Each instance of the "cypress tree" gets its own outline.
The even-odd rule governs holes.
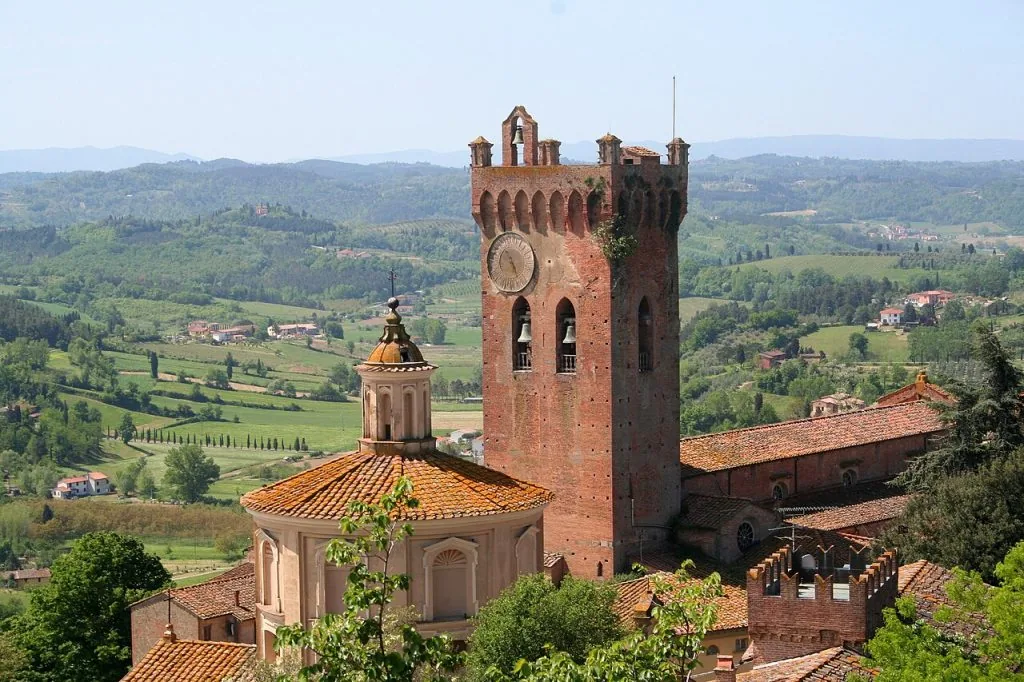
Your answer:
[[[247,438],[246,449],[251,449],[251,434],[247,434]]]
[[[294,443],[293,447],[294,451],[298,452],[300,449],[300,442],[299,437],[296,437]]]

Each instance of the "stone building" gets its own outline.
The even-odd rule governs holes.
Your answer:
[[[245,495],[241,503],[255,521],[254,545],[256,561],[256,627],[260,658],[273,661],[277,627],[310,622],[324,614],[341,611],[348,569],[333,564],[324,557],[328,541],[339,536],[338,521],[352,501],[377,502],[403,476],[411,479],[418,508],[403,510],[400,517],[411,524],[415,533],[396,547],[390,561],[395,571],[411,575],[411,589],[396,598],[396,606],[413,606],[420,617],[416,627],[426,635],[445,633],[464,640],[478,609],[521,575],[540,572],[544,567],[544,510],[553,496],[547,490],[435,450],[430,428],[430,377],[436,368],[425,361],[395,311],[398,301],[392,298],[385,329],[376,348],[357,370],[362,378],[363,433],[356,451]]]
[[[190,640],[255,644],[255,584],[253,563],[246,562],[213,580],[186,587],[167,590],[131,604],[132,650],[132,664],[137,664],[155,644],[159,642],[169,625],[177,635]]]
[[[546,550],[563,554],[572,573],[578,577],[605,578],[626,567],[628,555],[644,540],[650,545],[668,538],[668,521],[679,511],[677,440],[679,412],[677,230],[686,213],[688,145],[679,137],[669,142],[664,165],[658,153],[641,147],[625,147],[610,133],[597,140],[597,165],[561,165],[558,140],[539,139],[537,123],[522,105],[513,109],[501,126],[502,166],[492,165],[491,143],[480,136],[470,144],[472,212],[481,234],[484,424],[486,463],[501,472],[559,491],[546,515]],[[635,245],[619,238],[626,230],[637,239]]]

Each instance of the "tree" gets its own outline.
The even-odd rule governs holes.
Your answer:
[[[130,412],[125,412],[122,417],[118,429],[122,442],[127,445],[133,438],[135,434],[135,426]]]
[[[58,557],[52,567],[51,581],[33,591],[28,609],[12,621],[10,629],[13,641],[26,656],[33,674],[25,679],[42,682],[64,682],[72,670],[75,679],[116,682],[125,674],[131,662],[131,641],[130,604],[170,584],[170,575],[155,555],[146,553],[142,542],[135,538],[110,532],[93,532],[85,535],[75,543],[68,554]]]
[[[903,314],[902,318],[904,322],[912,323],[913,322],[917,322],[919,318],[917,310],[915,306],[911,303],[907,303],[904,308]]]
[[[849,339],[849,345],[850,351],[857,354],[862,359],[866,358],[869,342],[866,336],[861,333],[855,332],[850,334]]]
[[[236,363],[231,352],[228,352],[225,359],[225,365],[226,369],[225,374],[229,382],[233,377],[233,367],[236,366]]]
[[[44,524],[48,523],[49,521],[53,519],[54,515],[53,511],[49,504],[44,504],[44,506],[41,515],[41,522]]]
[[[137,488],[138,492],[142,497],[151,499],[155,498],[158,490],[154,477],[148,471],[144,471],[139,477],[137,483]]]
[[[399,625],[389,638],[388,624],[394,610],[390,607],[396,592],[408,591],[411,577],[407,574],[388,572],[393,549],[413,533],[413,528],[402,520],[406,511],[416,509],[419,503],[412,495],[412,482],[404,477],[398,480],[393,490],[383,496],[379,503],[351,502],[346,516],[339,523],[341,534],[349,539],[335,538],[328,543],[325,555],[327,560],[338,565],[350,567],[341,613],[327,613],[306,630],[301,624],[282,627],[277,629],[278,646],[310,650],[316,654],[317,662],[300,670],[298,679],[322,682],[409,682],[439,672],[454,672],[462,662],[462,656],[456,652],[448,636],[423,638],[409,622]],[[382,566],[383,570],[371,571],[367,564]]]
[[[926,493],[912,497],[899,521],[883,534],[882,545],[899,546],[904,556],[910,560],[924,558],[946,566],[956,565],[978,572],[988,579],[994,575],[996,564],[1024,534],[1024,512],[1019,501],[1024,485],[1024,448],[1005,457],[994,460],[976,472],[940,478]]]
[[[915,242],[913,248],[915,253],[917,253],[920,251],[920,247],[919,242]]]
[[[714,573],[703,580],[692,579],[687,573],[693,562],[688,560],[674,576],[655,575],[650,578],[654,593],[662,596],[663,604],[654,607],[652,615],[653,624],[649,635],[637,629],[618,641],[592,648],[582,663],[576,663],[568,653],[552,651],[535,661],[521,661],[511,674],[505,674],[493,667],[488,670],[487,679],[491,682],[518,680],[525,682],[549,682],[554,679],[575,682],[599,682],[625,679],[641,682],[674,682],[688,678],[688,673],[698,667],[705,634],[717,619],[716,598],[722,594],[719,574]]]
[[[961,321],[966,319],[966,313],[961,303],[956,300],[951,300],[943,307],[943,322],[952,321]]]
[[[210,484],[220,476],[220,468],[211,457],[206,456],[199,445],[185,445],[171,449],[166,458],[166,471],[164,475],[164,483],[172,489],[175,497],[188,503],[195,503],[208,491]]]
[[[150,350],[149,354],[150,370],[150,374],[151,378],[156,379],[159,377],[159,370],[158,365],[159,361],[156,353]]]
[[[468,667],[471,679],[483,679],[488,668],[493,665],[505,675],[511,674],[519,660],[535,661],[545,655],[547,645],[570,656],[573,661],[581,663],[594,647],[609,644],[624,634],[612,607],[616,597],[616,589],[611,585],[567,577],[558,588],[543,573],[521,577],[481,610],[469,644]]]
[[[994,682],[1024,680],[1024,649],[1021,645],[1021,634],[1024,629],[1024,543],[1017,543],[995,568],[994,574],[1000,584],[994,587],[982,583],[981,576],[958,567],[953,569],[954,577],[947,587],[951,605],[940,610],[933,621],[923,620],[917,612],[914,600],[910,595],[899,599],[894,607],[884,611],[884,626],[877,631],[866,647],[870,657],[866,664],[879,669],[878,682],[899,682],[903,680],[926,682]],[[983,616],[987,626],[976,635],[979,615]],[[933,622],[942,622],[942,630]]]
[[[223,389],[230,389],[228,374],[225,371],[218,368],[211,368],[207,374],[205,380],[205,384],[209,387]]]
[[[945,477],[975,471],[986,463],[1005,456],[1024,445],[1024,423],[1021,418],[1024,413],[1024,376],[1001,345],[995,333],[979,321],[973,329],[974,341],[973,357],[981,365],[984,379],[976,388],[957,383],[951,387],[957,399],[955,406],[941,406],[943,420],[947,426],[947,433],[939,447],[928,451],[910,461],[906,470],[896,478],[896,483],[912,491],[926,490]]]

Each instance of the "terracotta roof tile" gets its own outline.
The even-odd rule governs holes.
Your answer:
[[[234,682],[247,682],[252,680],[251,668],[255,660],[256,645],[221,642],[169,639],[165,636],[159,640],[147,654],[122,678],[122,682],[222,682],[229,678]]]
[[[648,148],[640,146],[625,146],[621,150],[629,155],[636,156],[660,157],[660,154]]]
[[[849,673],[855,673],[872,679],[878,674],[877,670],[867,667],[862,663],[863,657],[855,652],[841,647],[835,647],[805,656],[783,660],[757,666],[750,670],[737,674],[737,682],[845,682]]]
[[[731,518],[751,505],[751,501],[741,498],[707,496],[693,493],[687,495],[683,503],[685,512],[680,520],[683,525],[692,527],[718,530]]]
[[[877,407],[885,407],[919,401],[933,401],[951,404],[956,402],[956,398],[940,387],[927,381],[927,376],[922,373],[915,382],[880,397],[876,402]]]
[[[552,493],[542,488],[459,458],[435,452],[412,454],[380,454],[369,452],[353,452],[244,495],[240,503],[252,512],[313,519],[338,519],[345,514],[351,501],[377,502],[392,489],[400,476],[409,477],[413,484],[413,495],[419,502],[419,508],[404,510],[403,518],[411,520],[469,517],[505,513],[534,508],[547,504],[553,497]]]
[[[551,568],[558,564],[560,561],[564,561],[564,555],[557,553],[544,553],[544,568]]]
[[[757,463],[784,459],[909,436],[941,432],[944,427],[937,412],[926,403],[916,402],[906,404],[785,422],[683,439],[680,443],[680,456],[684,478]]]
[[[790,524],[823,530],[837,531],[863,524],[872,523],[894,519],[902,513],[910,499],[911,495],[899,495],[846,506],[840,506],[833,509],[787,519]]]
[[[902,595],[912,595],[915,600],[919,615],[929,621],[931,625],[948,635],[972,636],[986,634],[991,628],[983,614],[979,613],[967,614],[966,619],[937,620],[933,617],[939,609],[953,604],[947,593],[947,586],[955,577],[951,571],[924,559],[899,567],[898,591]]]
[[[649,607],[654,588],[651,574],[632,580],[616,583],[617,596],[612,608],[624,624],[631,625],[638,605],[642,605],[643,610]],[[718,609],[716,623],[709,631],[716,632],[747,627],[747,597],[746,590],[737,586],[723,584],[723,595],[715,600]],[[657,574],[674,580],[674,574],[665,572]],[[659,594],[658,599],[664,602],[670,595]]]
[[[255,617],[255,576],[251,564],[242,564],[249,567],[248,572],[232,577],[222,577],[202,583],[169,591],[171,598],[201,619],[206,619],[231,614],[238,620],[248,620]]]

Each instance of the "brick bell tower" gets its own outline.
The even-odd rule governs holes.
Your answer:
[[[574,576],[605,579],[626,568],[629,558],[641,550],[652,550],[670,536],[668,525],[680,509],[678,348],[679,344],[677,230],[686,212],[689,146],[678,137],[668,144],[665,164],[658,153],[639,147],[625,147],[610,133],[597,140],[597,165],[560,165],[558,140],[539,140],[537,122],[519,105],[502,123],[502,166],[492,166],[491,143],[481,136],[470,143],[472,212],[481,233],[484,425],[486,465],[553,490],[557,496],[545,514],[545,551],[563,554]],[[623,257],[609,259],[599,236],[610,226],[636,240]]]

